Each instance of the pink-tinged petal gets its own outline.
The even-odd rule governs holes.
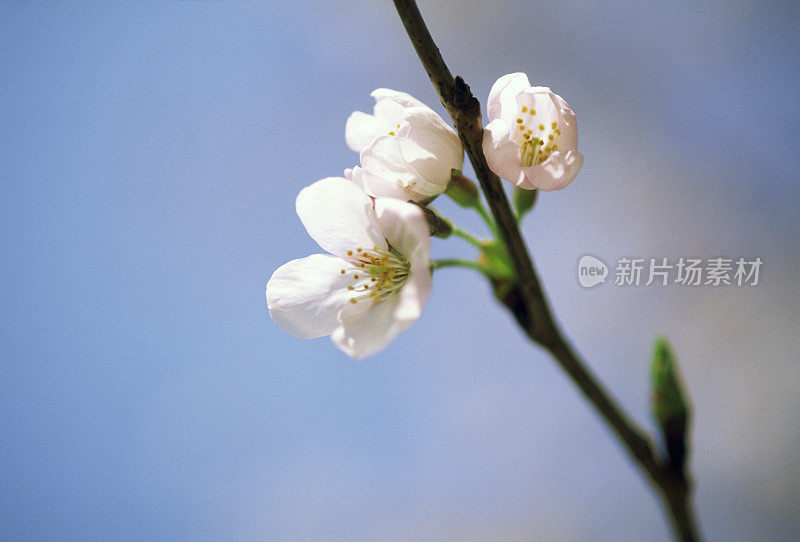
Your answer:
[[[576,150],[572,150],[565,153],[560,151],[554,153],[540,165],[531,167],[522,168],[525,176],[524,187],[537,188],[544,191],[550,191],[563,189],[573,181],[582,166],[583,160],[582,154]]]
[[[492,87],[489,95],[487,112],[490,122],[499,119],[504,115],[507,116],[516,114],[516,106],[515,99],[517,94],[526,88],[531,86],[526,74],[522,73],[513,73],[502,76],[496,81]]]
[[[423,256],[426,260],[430,249],[430,230],[422,210],[416,205],[396,199],[386,198],[375,198],[375,208],[378,224],[384,236],[391,246],[398,250],[407,260],[411,261],[412,256],[419,258],[421,249]]]
[[[374,247],[385,248],[385,241],[377,225],[377,219],[373,207],[373,200],[353,182],[337,177],[331,177],[320,180],[301,190],[296,201],[296,210],[309,235],[326,251],[337,256],[346,256],[348,251],[354,251],[358,248],[369,249]]]
[[[401,332],[411,325],[412,321],[399,321],[394,318],[394,312],[400,301],[398,296],[393,296],[387,300],[380,302],[369,301],[349,307],[340,314],[340,324],[330,337],[339,349],[352,358],[361,359],[378,352],[383,349]]]
[[[558,148],[563,151],[576,150],[578,146],[578,136],[576,116],[564,99],[553,93],[553,98],[559,109],[560,115],[559,126],[561,130],[561,134],[558,141]]]
[[[341,270],[350,267],[346,261],[333,256],[317,254],[301,259],[291,261],[277,269],[267,283],[266,292],[267,305],[272,319],[283,330],[299,338],[309,339],[331,334],[339,325],[338,316],[342,308],[352,296],[347,287],[352,281],[350,274],[342,274]]]
[[[519,147],[514,138],[513,133],[507,123],[498,119],[486,126],[483,136],[482,147],[490,169],[499,176],[515,184],[522,182],[523,176],[521,168]]]
[[[553,93],[553,99],[559,109],[564,110],[568,110],[566,111],[572,112],[572,111],[569,105],[560,95]]]
[[[528,109],[522,117],[526,124],[531,124],[535,127],[541,124],[549,131],[552,121],[559,121],[559,110],[553,99],[553,95],[549,88],[545,87],[530,87],[517,95],[515,101],[519,110],[524,106]],[[530,112],[534,112],[533,116]]]
[[[463,165],[463,150],[458,136],[454,130],[442,120],[440,116],[428,108],[408,108],[403,117],[403,121],[397,135],[396,142],[404,161],[412,166],[420,177],[415,187],[416,191],[432,196],[436,196],[445,190],[450,180],[452,169],[461,169]]]
[[[371,93],[371,96],[376,100],[376,104],[381,101],[386,100],[391,100],[405,107],[428,107],[426,105],[409,94],[385,88],[378,88]]]
[[[347,120],[345,131],[346,142],[349,148],[354,151],[359,152],[373,141],[375,137],[388,133],[392,128],[388,121],[360,111],[356,111],[351,114]]]
[[[561,133],[558,137],[557,144],[559,149],[564,151],[577,149],[577,123],[575,115],[565,100],[553,92],[547,87],[531,87],[520,94],[517,100],[519,104],[535,109],[537,113],[535,117],[537,123],[546,126],[545,134],[552,133],[551,124],[554,120],[558,122],[558,127]]]

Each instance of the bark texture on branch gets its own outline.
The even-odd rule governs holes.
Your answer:
[[[516,272],[516,280],[509,284],[503,284],[499,297],[514,315],[520,325],[532,340],[547,349],[615,433],[631,456],[647,475],[662,497],[675,533],[680,540],[689,541],[700,540],[691,503],[691,482],[684,466],[678,470],[663,461],[656,451],[649,436],[632,421],[605,390],[564,338],[554,318],[500,180],[489,168],[482,150],[483,130],[480,103],[472,94],[469,87],[460,76],[454,78],[445,63],[429,32],[414,0],[394,0],[395,6],[414,48],[442,103],[452,119],[498,228],[498,232],[507,249]]]

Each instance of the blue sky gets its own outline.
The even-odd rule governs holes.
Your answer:
[[[371,108],[370,91],[379,86],[406,91],[443,112],[389,2],[159,3],[6,3],[0,4],[0,216],[2,226],[0,374],[0,538],[18,540],[570,540],[669,539],[660,506],[606,429],[550,360],[527,342],[478,276],[460,268],[437,271],[433,293],[422,319],[384,352],[359,363],[348,359],[324,339],[303,342],[280,331],[267,317],[263,285],[281,263],[319,251],[294,214],[294,196],[305,185],[353,166],[358,159],[344,144],[344,123],[351,111]],[[675,347],[695,405],[693,465],[701,525],[709,540],[796,539],[800,487],[798,364],[798,143],[800,136],[798,8],[792,3],[718,2],[566,2],[545,6],[509,2],[421,2],[422,12],[453,73],[463,75],[483,104],[496,77],[517,70],[566,97],[578,116],[584,170],[567,190],[544,195],[523,229],[560,322],[591,366],[637,420],[649,427],[646,357],[654,334],[666,332]],[[762,257],[761,283],[756,288],[578,286],[574,266],[585,253],[612,263],[623,257]],[[474,255],[456,240],[433,241],[434,257]],[[477,219],[442,201],[441,212],[483,234]]]

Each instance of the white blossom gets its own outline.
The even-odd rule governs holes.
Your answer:
[[[524,189],[557,190],[566,187],[575,177],[583,164],[583,157],[577,150],[577,125],[575,115],[565,100],[551,91],[548,87],[532,87],[525,73],[513,73],[500,77],[491,88],[488,104],[488,115],[491,122],[485,128],[483,140],[483,150],[491,170],[501,177]]]
[[[356,111],[348,119],[345,132],[347,143],[350,148],[359,152],[361,165],[346,171],[345,175],[371,195],[423,202],[434,198],[446,189],[453,169],[461,170],[463,163],[463,150],[457,134],[438,114],[418,100],[407,94],[387,89],[378,89],[371,94],[376,100],[373,115]]]
[[[267,304],[271,317],[279,327],[299,338],[313,338],[330,335],[335,345],[349,356],[359,359],[377,352],[418,319],[427,300],[431,286],[431,274],[429,266],[430,234],[423,212],[416,205],[391,198],[371,198],[352,182],[342,178],[325,178],[302,190],[296,200],[296,210],[308,233],[328,254],[318,254],[289,262],[277,269],[268,282],[266,289]]]

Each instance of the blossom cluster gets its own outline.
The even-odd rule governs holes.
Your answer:
[[[345,138],[348,147],[359,154],[359,164],[345,170],[343,177],[326,177],[301,190],[296,200],[296,211],[308,233],[326,253],[290,261],[276,270],[267,283],[266,294],[269,315],[278,326],[300,339],[330,336],[336,347],[357,360],[379,351],[419,318],[431,291],[430,230],[422,208],[447,189],[454,171],[461,171],[464,152],[458,134],[435,111],[407,93],[381,88],[372,93],[375,103],[372,114],[356,111],[346,121]],[[523,189],[560,190],[572,181],[583,160],[577,150],[576,118],[565,101],[545,87],[532,87],[523,73],[502,76],[492,88],[488,105],[490,122],[484,134],[483,148],[492,171]]]

